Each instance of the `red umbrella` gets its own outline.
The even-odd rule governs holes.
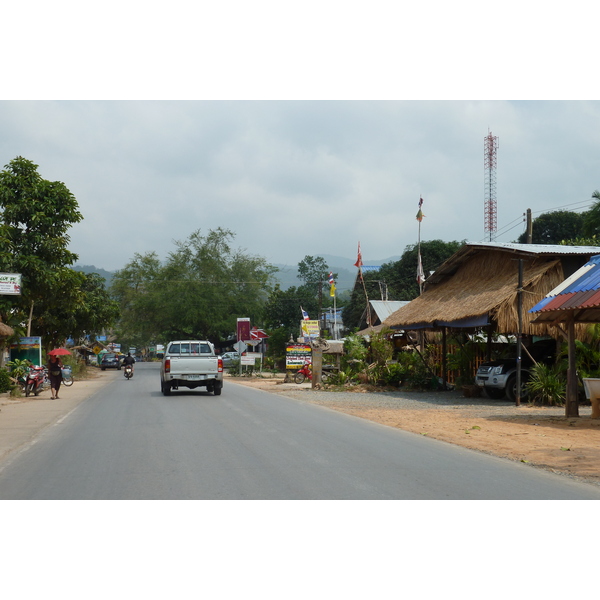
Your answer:
[[[50,355],[70,355],[71,353],[67,350],[63,348],[60,348],[52,350],[47,354]]]

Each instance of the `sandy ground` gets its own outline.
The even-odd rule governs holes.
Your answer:
[[[564,408],[554,407],[533,407],[526,403],[520,407],[510,406],[495,408],[474,405],[466,406],[434,406],[417,410],[376,408],[369,406],[369,399],[373,394],[355,393],[357,399],[364,397],[364,402],[335,402],[336,392],[331,392],[331,398],[325,406],[355,416],[490,454],[526,463],[536,467],[584,479],[600,486],[600,420],[590,419],[591,407],[581,406],[579,412],[580,418],[564,418]],[[242,377],[231,381],[276,393],[297,395],[301,388],[305,395],[301,400],[311,402],[311,384],[283,384],[281,379],[252,378]],[[419,392],[406,392],[407,395],[418,398]]]

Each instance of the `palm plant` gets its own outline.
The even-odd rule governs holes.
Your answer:
[[[531,370],[531,376],[525,385],[529,394],[529,402],[532,403],[538,401],[543,404],[548,404],[552,406],[563,406],[565,401],[566,393],[566,382],[563,374],[560,365],[549,366],[542,363],[537,363]]]

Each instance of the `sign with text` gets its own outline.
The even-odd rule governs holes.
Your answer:
[[[10,348],[10,360],[15,360],[15,359],[31,361],[35,366],[42,366],[42,350],[41,337],[36,336],[36,337],[21,337],[18,342],[11,343]]]
[[[250,332],[250,318],[237,318],[237,340],[246,342],[251,339]]]
[[[312,363],[312,351],[310,345],[306,344],[289,344],[286,348],[286,369],[300,369],[307,361]]]
[[[320,335],[320,326],[318,320],[304,320],[300,322],[301,333],[304,338],[318,338]]]
[[[21,274],[0,273],[0,295],[21,295]]]

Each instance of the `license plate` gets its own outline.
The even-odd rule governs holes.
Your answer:
[[[205,375],[187,375],[187,379],[190,380],[200,380],[205,378]]]

